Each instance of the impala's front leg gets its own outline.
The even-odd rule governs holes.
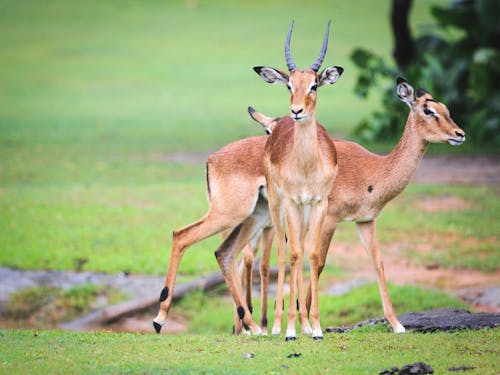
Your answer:
[[[288,240],[290,247],[290,280],[289,305],[287,319],[286,341],[292,340],[296,340],[296,330],[295,326],[296,314],[296,298],[297,282],[299,275],[299,270],[302,266],[303,252],[300,245],[301,243],[301,212],[298,206],[290,199],[285,198],[284,205],[285,218],[288,231]]]
[[[356,223],[357,225],[358,232],[361,242],[365,249],[371,257],[372,261],[377,273],[377,278],[379,290],[381,297],[384,313],[386,318],[392,327],[395,333],[405,333],[405,328],[397,319],[390,297],[385,276],[382,258],[376,239],[376,230],[375,221],[369,221],[371,222]]]
[[[325,265],[332,238],[334,234],[339,221],[331,215],[327,214],[323,222],[323,225],[321,231],[320,250],[320,254],[318,268],[318,279],[322,272]],[[306,299],[306,307],[308,311],[310,311],[311,305],[311,284],[309,284],[308,293]]]
[[[317,205],[312,207],[309,225],[309,232],[307,249],[309,249],[309,255],[311,275],[311,279],[310,283],[311,287],[311,302],[310,317],[312,325],[312,335],[313,339],[322,339],[323,337],[320,321],[318,285],[318,280],[320,272],[321,257],[322,257],[320,244],[321,242],[321,232],[327,208],[327,200],[322,200]]]

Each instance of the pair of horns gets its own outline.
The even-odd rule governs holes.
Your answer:
[[[329,21],[325,32],[323,43],[320,53],[316,60],[310,67],[313,71],[317,72],[320,68],[326,54],[328,42],[330,23],[332,21]],[[291,72],[297,69],[297,67],[292,58],[290,51],[290,42],[294,21],[292,21],[286,40],[285,49],[285,57],[288,69]]]

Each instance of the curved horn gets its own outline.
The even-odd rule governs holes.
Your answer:
[[[329,21],[325,32],[323,43],[320,53],[316,60],[310,67],[313,71],[317,72],[320,68],[324,58],[326,54],[328,42],[329,32],[330,25],[331,21]]]
[[[286,63],[289,71],[291,72],[297,69],[290,52],[290,43],[291,35],[294,23],[293,19],[292,21],[288,33],[285,46],[285,53]]]

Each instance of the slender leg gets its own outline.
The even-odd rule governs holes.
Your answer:
[[[252,300],[253,269],[254,262],[255,256],[257,252],[261,241],[261,237],[262,231],[260,231],[251,239],[250,243],[245,246],[243,250],[244,279],[246,289],[245,292],[246,302],[249,309],[251,313],[253,313]]]
[[[268,290],[270,269],[269,265],[270,261],[270,256],[274,234],[274,229],[272,227],[263,229],[262,238],[262,255],[260,265],[261,289],[261,322],[262,334],[267,334],[267,312]]]
[[[371,221],[364,223],[357,223],[357,227],[360,240],[365,249],[372,259],[373,264],[377,273],[377,277],[378,285],[385,317],[391,325],[395,333],[405,333],[405,328],[398,320],[394,311],[388,290],[384,270],[382,258],[376,238],[376,228],[375,221]]]
[[[195,243],[222,231],[232,227],[234,224],[231,219],[225,220],[210,211],[203,219],[178,230],[174,231],[170,260],[167,274],[164,286],[160,296],[160,305],[158,314],[153,321],[153,325],[157,333],[159,333],[163,324],[165,323],[167,313],[172,301],[175,281],[181,259],[188,247]]]
[[[333,215],[327,215],[323,222],[323,226],[321,231],[320,250],[320,254],[318,268],[318,279],[321,274],[325,265],[327,256],[332,239],[339,221],[331,216]],[[308,311],[310,311],[311,303],[311,285],[309,285],[308,292],[306,299],[306,307]]]
[[[278,262],[278,268],[277,289],[274,306],[274,320],[271,333],[278,336],[281,332],[284,305],[283,292],[287,260],[286,259],[286,239],[284,227],[284,220],[282,210],[282,203],[278,193],[272,189],[268,182],[269,212],[271,217],[271,221],[274,227],[277,248]]]
[[[284,231],[275,224],[275,234],[277,246],[278,258],[278,268],[277,289],[275,301],[274,312],[274,319],[272,331],[272,335],[279,335],[281,332],[281,328],[283,316],[284,302],[284,293],[283,291],[285,279],[286,266],[287,262],[286,255],[286,239]],[[274,219],[272,223],[276,223]]]
[[[311,277],[310,286],[311,284],[311,304],[310,315],[312,326],[312,335],[314,339],[322,339],[323,337],[320,321],[319,302],[318,287],[319,269],[321,254],[320,244],[321,240],[321,231],[327,207],[327,202],[324,201],[312,208],[309,223],[309,239],[308,243]],[[306,312],[305,303],[304,303],[304,309]]]
[[[290,246],[290,288],[289,299],[288,318],[286,334],[286,340],[296,340],[296,335],[295,321],[296,319],[296,300],[297,281],[299,274],[299,268],[302,268],[302,264],[303,252],[301,248],[301,213],[299,207],[290,199],[284,198],[284,208],[285,216],[288,232],[288,239]]]
[[[254,213],[237,226],[220,246],[215,253],[219,265],[229,290],[237,307],[238,315],[243,322],[243,326],[247,325],[253,334],[261,334],[261,329],[253,320],[250,312],[242,295],[241,284],[241,280],[237,271],[235,260],[237,254],[245,244],[246,244],[265,226],[269,224],[269,216],[267,202],[259,200],[255,208]]]
[[[297,271],[298,272],[297,281],[297,309],[301,326],[301,332],[308,335],[312,334],[312,330],[311,326],[309,322],[308,312],[306,308],[305,301],[304,291],[305,291],[304,285],[303,269],[303,265],[301,264]],[[300,248],[302,252],[302,263],[305,249],[307,249],[306,239],[307,239],[309,235],[308,230],[308,225],[303,225],[307,223],[303,222],[301,228],[300,244]],[[310,206],[301,207],[301,214],[303,218],[305,216],[310,217]]]

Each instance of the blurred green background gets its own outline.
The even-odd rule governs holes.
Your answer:
[[[0,10],[0,264],[25,269],[85,269],[109,272],[164,273],[167,267],[172,230],[193,222],[206,212],[204,164],[187,161],[172,162],[172,152],[209,152],[239,138],[262,134],[262,129],[249,119],[246,109],[249,104],[269,115],[282,115],[288,112],[288,94],[283,87],[266,85],[251,69],[262,64],[284,69],[283,45],[290,21],[295,20],[292,53],[299,67],[309,66],[318,54],[327,20],[332,20],[329,49],[323,65],[342,65],[346,71],[334,86],[321,88],[316,115],[332,134],[349,139],[353,126],[377,107],[377,96],[362,100],[352,94],[357,72],[349,56],[354,47],[364,47],[390,58],[393,43],[388,18],[390,2],[369,0],[352,2],[342,1],[223,1],[9,1],[1,0]],[[484,200],[469,208],[485,221],[475,222],[467,235],[491,238],[493,220],[498,194],[492,188],[470,189]],[[218,236],[193,247],[181,264],[181,274],[192,275],[218,270],[212,253],[220,240]],[[410,23],[415,35],[430,25],[429,4],[444,2],[419,0],[411,10]],[[386,219],[388,228],[397,229],[401,222],[408,223],[402,233],[416,233],[412,224],[429,220],[412,211],[406,213],[395,210]],[[431,221],[426,230],[466,232],[447,220],[438,219],[439,225]],[[339,232],[340,238],[356,241],[353,226]],[[447,193],[470,196],[469,190],[450,188]],[[423,189],[412,188],[407,199],[416,199]],[[430,194],[443,194],[440,189],[430,189]],[[488,249],[494,251],[495,241]]]

